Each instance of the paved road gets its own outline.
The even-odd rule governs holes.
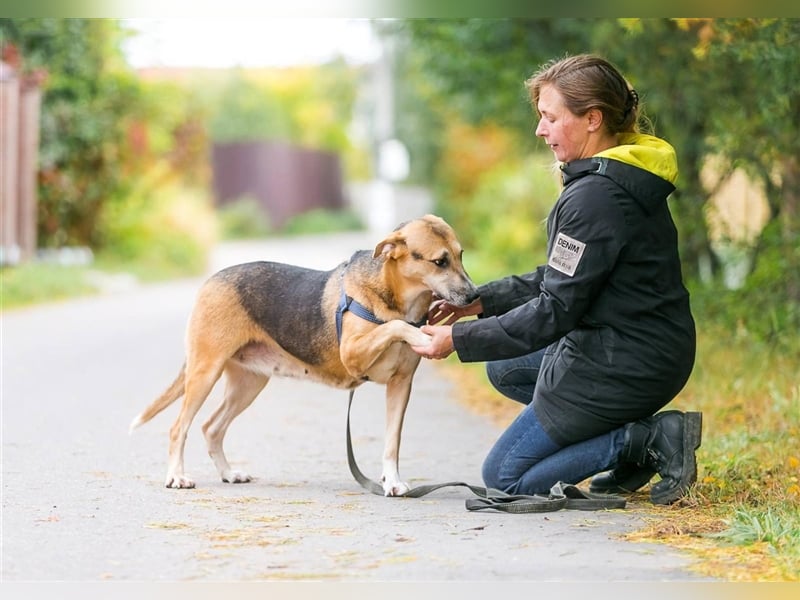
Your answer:
[[[129,436],[129,421],[171,381],[182,361],[183,326],[200,280],[190,279],[3,314],[2,381],[3,486],[2,577],[4,581],[247,581],[262,580],[387,581],[701,581],[690,569],[691,559],[666,547],[621,541],[618,535],[642,525],[643,515],[634,510],[593,513],[573,511],[533,515],[466,512],[466,489],[444,490],[420,500],[385,498],[363,492],[348,474],[344,446],[345,392],[299,381],[274,380],[230,430],[226,447],[233,464],[256,477],[251,484],[231,485],[220,482],[205,449],[199,425],[219,399],[219,385],[194,424],[187,443],[187,470],[198,482],[195,490],[164,489],[167,432],[178,410],[175,405]],[[456,479],[480,484],[479,465],[500,430],[458,405],[452,388],[431,363],[423,363],[416,378],[401,450],[401,474],[414,485]],[[213,268],[258,257],[329,269],[360,247],[371,247],[377,240],[355,234],[278,242],[225,245],[215,255]],[[383,421],[382,388],[368,383],[357,390],[353,419],[354,446],[362,469],[373,478],[379,474]]]

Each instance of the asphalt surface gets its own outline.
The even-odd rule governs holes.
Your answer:
[[[652,581],[706,581],[691,570],[692,559],[666,546],[625,541],[620,535],[643,526],[645,514],[635,508],[598,512],[567,511],[522,515],[465,511],[464,502],[471,492],[460,488],[442,490],[422,499],[383,498],[362,490],[349,474],[345,452],[346,392],[296,380],[272,380],[253,405],[230,427],[225,446],[233,466],[251,473],[253,483],[222,484],[205,450],[200,425],[221,397],[219,384],[194,422],[186,446],[186,469],[198,484],[195,490],[171,490],[164,487],[168,431],[177,413],[177,403],[129,436],[129,422],[171,382],[183,360],[183,329],[201,278],[169,283],[120,289],[95,297],[6,312],[2,315],[2,578],[4,582],[184,581],[329,581],[350,582],[401,581],[558,581],[567,582]],[[431,362],[423,362],[417,374],[404,428],[400,472],[411,485],[456,480],[480,484],[480,464],[501,430],[458,403],[453,387]],[[326,269],[349,257],[354,249],[372,247],[378,240],[365,233],[221,245],[210,269],[254,259],[276,260]],[[367,383],[356,391],[352,423],[355,451],[362,470],[371,477],[379,476],[383,433],[383,388]]]

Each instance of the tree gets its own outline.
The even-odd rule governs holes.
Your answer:
[[[800,213],[800,139],[797,134],[797,125],[800,121],[800,19],[733,19],[715,21],[708,37],[697,49],[703,60],[714,63],[719,72],[736,73],[736,77],[723,78],[725,85],[717,104],[718,109],[710,115],[715,128],[716,146],[729,160],[747,164],[777,193],[769,197],[771,215],[784,218],[784,227],[795,230]]]
[[[132,74],[126,72],[119,47],[124,32],[115,21],[106,19],[25,19],[0,19],[0,29],[4,44],[13,44],[19,49],[25,70],[44,69],[47,73],[42,103],[38,207],[39,239],[46,245],[82,244],[90,245],[94,242],[95,224],[102,205],[123,183],[123,157],[127,150],[126,136],[140,98],[140,91]]]
[[[800,19],[732,19],[715,21],[711,33],[697,49],[703,60],[715,64],[718,72],[736,73],[736,77],[722,78],[725,84],[715,110],[709,114],[714,130],[715,148],[733,164],[742,165],[759,178],[764,184],[770,209],[770,221],[756,248],[763,261],[778,261],[783,273],[775,282],[781,297],[785,298],[795,319],[795,326],[800,323],[800,137],[797,132],[800,121]]]
[[[404,48],[412,55],[408,60],[417,65],[432,93],[440,98],[444,107],[457,113],[469,122],[476,124],[489,120],[504,126],[530,131],[531,109],[523,83],[538,65],[547,60],[565,53],[565,49],[586,47],[588,21],[569,19],[470,19],[444,20],[414,19],[383,28],[383,33],[407,35],[411,38]]]

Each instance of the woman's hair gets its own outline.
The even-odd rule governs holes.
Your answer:
[[[553,85],[561,95],[568,110],[578,116],[583,116],[591,109],[596,108],[602,112],[605,125],[610,134],[638,132],[640,115],[639,100],[638,94],[614,66],[603,58],[588,53],[550,61],[545,64],[529,79],[525,82],[534,108],[538,112],[538,104],[541,88],[545,85]]]

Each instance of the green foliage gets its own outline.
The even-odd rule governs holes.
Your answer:
[[[121,158],[126,173],[133,177],[161,163],[169,167],[170,176],[181,180],[189,186],[206,186],[210,180],[209,143],[206,125],[210,110],[201,100],[184,86],[174,81],[160,81],[138,80],[142,90],[138,111],[139,116],[129,129],[128,134],[130,152]]]
[[[208,129],[214,142],[254,141],[268,139],[285,141],[312,148],[341,152],[349,151],[351,145],[347,129],[350,121],[356,94],[357,72],[340,61],[315,67],[258,71],[238,69],[230,72],[222,83],[220,91],[208,92],[209,82],[201,79],[193,84],[192,93],[203,97],[211,113]]]
[[[268,217],[256,198],[249,196],[245,196],[222,206],[217,211],[220,227],[220,234],[223,239],[247,239],[264,237],[270,234],[272,230]]]
[[[707,115],[713,121],[716,137],[715,145],[732,160],[749,162],[756,171],[769,177],[776,162],[784,156],[800,156],[800,140],[789,124],[800,122],[800,20],[796,19],[721,19],[714,22],[713,32],[697,49],[700,59],[721,72],[737,73],[737,77],[720,77],[716,108]]]
[[[719,98],[721,79],[730,80],[729,72],[717,72],[713,65],[698,59],[694,51],[704,22],[672,19],[635,19],[617,22],[616,27],[603,32],[595,40],[601,51],[620,67],[640,94],[643,108],[653,125],[655,134],[666,139],[676,148],[679,171],[677,188],[669,204],[680,233],[679,239],[685,276],[698,277],[701,264],[710,262],[713,268],[717,267],[710,245],[705,209],[709,194],[703,185],[700,174],[707,155],[713,151],[711,144],[713,134],[709,114],[714,112]],[[621,34],[625,43],[619,43]]]
[[[101,19],[4,19],[1,24],[4,42],[15,44],[21,53],[24,71],[45,71],[47,75],[42,101],[39,188],[39,233],[41,241],[48,245],[89,244],[93,242],[93,223],[105,198],[122,184],[122,171],[119,156],[124,153],[126,127],[133,107],[138,101],[138,89],[131,75],[120,70],[118,45],[122,33],[113,21]]]
[[[195,158],[206,153],[203,138],[193,127],[199,117],[175,87],[144,85],[126,65],[119,46],[126,33],[115,19],[0,19],[3,44],[13,44],[19,49],[23,72],[46,72],[43,88],[38,177],[39,243],[43,246],[84,245],[99,249],[103,239],[98,222],[107,202],[124,197],[136,184],[139,178],[157,163],[164,162],[198,180],[203,179]]]
[[[570,19],[412,19],[384,29],[388,34],[398,30],[412,39],[403,47],[413,53],[431,93],[443,99],[442,107],[472,123],[491,120],[503,126],[529,131],[531,116],[530,104],[523,83],[538,65],[567,51],[577,52],[585,50],[588,35],[595,22]]]
[[[120,201],[106,203],[99,222],[98,232],[102,237],[103,250],[98,257],[99,263],[107,268],[115,266],[132,270],[143,279],[160,279],[170,275],[200,274],[205,269],[208,250],[216,238],[216,221],[209,198],[202,192],[181,187],[175,184],[152,186],[144,184]]]
[[[303,146],[331,151],[346,155],[354,150],[350,130],[361,74],[359,70],[348,65],[341,59],[317,67],[297,69],[295,73],[285,73],[276,78],[275,85],[277,92],[294,116],[298,129],[297,143]]]
[[[480,180],[474,193],[449,208],[466,216],[467,227],[463,232],[459,229],[459,235],[467,241],[464,246],[481,249],[478,254],[466,253],[465,260],[468,264],[468,270],[476,281],[487,281],[507,274],[527,272],[544,262],[546,254],[546,237],[545,220],[559,192],[559,185],[546,156],[534,155],[522,161],[501,164],[486,173]]]
[[[777,508],[768,507],[766,511],[744,506],[735,510],[732,517],[726,519],[727,529],[711,536],[733,545],[748,546],[759,543],[766,544],[786,573],[788,580],[796,580],[800,575],[800,516],[795,506],[788,506]]]
[[[240,70],[233,70],[223,90],[215,114],[210,123],[210,133],[213,140],[218,143],[261,140],[265,139],[290,140],[296,138],[295,125],[291,115],[271,90],[246,78]]]
[[[97,293],[107,277],[117,277],[121,272],[133,275],[137,280],[150,281],[197,275],[206,271],[208,250],[216,237],[216,220],[209,200],[203,193],[174,184],[160,185],[155,190],[146,182],[128,196],[118,201],[105,203],[98,218],[97,235],[103,249],[95,254],[94,263],[90,266],[72,266],[35,262],[2,269],[2,308],[7,309]]]
[[[293,235],[327,233],[358,230],[363,229],[363,224],[355,213],[347,210],[314,209],[291,217],[284,225],[281,230],[281,234]]]
[[[800,264],[800,247],[796,244],[786,246],[778,223],[774,222],[763,231],[760,241],[760,248],[753,271],[747,278],[743,287],[736,290],[728,290],[718,283],[711,286],[694,282],[691,286],[693,309],[703,320],[712,322],[734,333],[739,338],[757,344],[763,344],[779,349],[791,349],[796,346],[797,332],[800,328],[800,304],[792,298],[786,288],[792,281],[792,265]]]

